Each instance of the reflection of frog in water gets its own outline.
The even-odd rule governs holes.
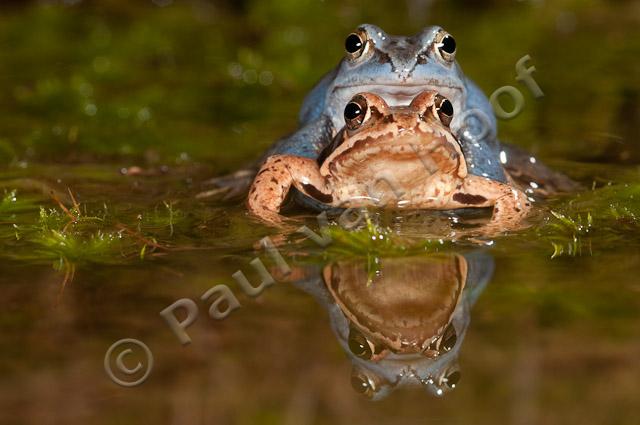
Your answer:
[[[408,106],[391,107],[379,96],[369,93],[357,94],[345,107],[346,126],[317,160],[290,155],[275,155],[268,158],[258,174],[249,193],[248,208],[265,221],[278,223],[281,219],[278,213],[292,185],[307,196],[332,207],[363,207],[370,206],[412,209],[436,209],[440,210],[466,208],[493,207],[493,216],[485,229],[508,230],[518,227],[528,211],[531,203],[525,194],[517,188],[490,178],[470,174],[459,144],[448,127],[455,114],[451,102],[436,92],[426,91],[416,96]]]
[[[327,266],[321,271],[322,276],[296,282],[297,286],[314,295],[329,312],[332,327],[340,343],[351,359],[353,366],[351,382],[355,390],[373,399],[380,399],[401,385],[419,385],[437,395],[455,387],[461,375],[455,362],[469,322],[469,310],[493,273],[493,260],[487,253],[477,251],[467,254],[437,254],[425,257],[387,258],[381,260],[379,274],[371,281],[364,262],[338,262]]]
[[[497,140],[496,121],[488,99],[474,83],[466,77],[456,61],[457,46],[454,37],[438,26],[427,27],[414,36],[391,36],[375,25],[364,24],[346,37],[345,44],[345,56],[335,68],[325,75],[306,97],[299,113],[299,129],[291,135],[282,139],[263,155],[258,166],[273,155],[287,155],[317,160],[345,123],[343,109],[357,93],[368,92],[377,94],[391,107],[407,105],[422,91],[435,91],[449,100],[456,114],[450,125],[452,133],[459,141],[469,174],[487,178],[503,183],[509,182],[505,171],[527,185],[533,180],[539,189],[553,190],[571,188],[565,180],[539,162],[529,162],[530,155],[523,151],[501,143]],[[243,194],[256,174],[256,167],[224,177],[211,181],[218,188],[211,193]]]

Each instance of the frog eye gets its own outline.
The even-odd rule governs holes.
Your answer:
[[[457,334],[454,326],[450,323],[445,329],[441,337],[436,339],[431,343],[427,349],[427,353],[434,353],[429,355],[437,356],[444,353],[449,352],[455,345],[457,341]]]
[[[361,29],[348,35],[345,41],[345,48],[347,55],[350,59],[355,59],[361,56],[365,50],[367,46],[368,37],[365,31]]]
[[[375,394],[376,390],[375,385],[366,375],[362,374],[354,374],[351,378],[351,386],[357,393],[362,394],[370,398]]]
[[[355,329],[351,327],[348,339],[348,345],[350,350],[355,356],[365,360],[369,360],[372,358],[375,351],[375,348],[372,342],[367,339],[364,335]]]
[[[366,100],[363,96],[357,95],[347,104],[344,110],[344,117],[346,125],[349,130],[354,130],[361,126],[365,119],[367,114],[368,108],[368,104]]]
[[[360,366],[354,365],[351,372],[351,385],[354,391],[365,396],[370,399],[375,399],[384,394],[389,388],[396,385],[389,382],[384,378],[376,374],[370,370],[363,369]]]
[[[449,34],[445,32],[440,32],[437,37],[435,45],[441,57],[448,62],[453,62],[455,58],[456,48],[456,42],[454,38]]]
[[[457,341],[457,334],[455,328],[453,324],[449,324],[445,330],[443,334],[439,348],[441,352],[442,351],[448,352],[454,347]]]
[[[453,118],[454,111],[452,103],[446,98],[440,95],[436,95],[434,101],[434,111],[438,118],[445,126],[449,126]]]
[[[460,381],[461,375],[460,370],[459,372],[457,369],[452,371],[448,371],[446,375],[443,379],[443,381],[449,388],[454,389],[459,381]]]

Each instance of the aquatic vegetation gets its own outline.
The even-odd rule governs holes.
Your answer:
[[[548,238],[554,248],[554,252],[551,257],[552,258],[565,254],[565,249],[567,255],[581,255],[584,243],[588,243],[589,252],[591,253],[591,245],[585,239],[592,228],[593,222],[591,214],[587,213],[585,220],[582,215],[577,215],[575,218],[566,216],[556,211],[551,211],[551,215],[556,220],[551,220],[547,225],[547,229],[550,233]]]
[[[132,162],[142,165],[211,163],[210,176],[232,170],[294,126],[297,107],[311,85],[341,53],[345,34],[363,17],[348,12],[354,3],[246,2],[241,20],[230,5],[217,7],[214,14],[197,17],[192,7],[177,3],[168,8],[143,8],[118,0],[98,5],[86,4],[74,9],[37,3],[23,9],[6,9],[0,39],[13,46],[0,60],[0,73],[10,78],[0,102],[4,123],[0,143],[0,162],[11,176],[23,167],[43,161],[87,162],[88,175],[98,172],[97,161]],[[557,38],[556,15],[564,12],[566,4],[550,4],[539,10],[520,8],[487,11],[491,29],[478,20],[474,9],[454,7],[456,14],[442,14],[437,22],[460,36],[462,66],[487,93],[507,83],[513,84],[513,60],[529,52],[536,62],[544,99],[535,101],[527,95],[527,106],[517,120],[500,121],[502,138],[535,149],[541,158],[574,158],[596,146],[589,158],[637,160],[637,147],[610,135],[612,126],[618,128],[629,141],[635,133],[634,120],[623,111],[634,110],[634,95],[609,96],[632,86],[634,73],[622,64],[608,68],[611,77],[590,92],[578,89],[600,79],[604,64],[632,57],[638,39],[625,37],[625,44],[612,41],[623,34],[614,31],[606,49],[598,49],[580,74],[566,72],[566,61],[554,60],[562,47],[562,55],[580,56],[600,38],[600,31],[562,32],[566,45],[548,42]],[[65,229],[66,212],[47,232],[56,231],[65,237],[65,255],[80,263],[145,258],[169,242],[191,244],[198,231],[237,248],[237,240],[253,242],[253,226],[237,214],[222,219],[231,229],[224,229],[217,216],[207,223],[186,213],[190,206],[157,198],[152,205],[136,205],[130,210],[114,213],[112,205],[93,205]],[[518,235],[528,246],[552,247],[552,256],[585,254],[614,247],[623,240],[638,240],[637,186],[621,184],[638,178],[636,171],[616,185],[604,187],[553,203],[547,219],[532,232]],[[383,225],[368,224],[354,232],[331,226],[329,231],[334,241],[326,255],[405,255],[442,249],[449,243],[421,238],[418,231],[403,235]],[[50,214],[49,200],[36,198],[24,191],[15,199],[0,202],[2,244],[19,242],[15,249],[5,249],[2,255],[25,256],[29,240],[45,234],[38,226],[40,205]],[[404,6],[391,10],[383,5],[368,5],[366,19],[398,33],[409,33],[424,25],[424,19],[406,22]],[[596,4],[576,10],[574,18],[590,29],[599,23],[591,18],[593,12],[609,16],[633,16],[625,3],[612,8]],[[515,42],[501,47],[500,53],[486,60],[487,46],[495,45],[495,33],[510,34]],[[57,236],[32,246],[48,252]],[[97,247],[82,255],[79,241]],[[583,175],[593,176],[603,170],[599,165]],[[564,92],[568,86],[573,96],[552,95]],[[589,135],[575,134],[577,129],[589,129]],[[339,24],[326,26],[327,16]],[[576,136],[585,144],[576,150]]]
[[[174,234],[175,226],[183,220],[185,214],[171,202],[167,201],[148,212],[142,212],[136,215],[128,214],[117,215],[111,212],[106,204],[95,206],[80,205],[70,192],[73,205],[69,207],[56,199],[56,207],[44,206],[47,200],[25,196],[23,201],[15,189],[7,193],[0,203],[0,243],[3,247],[0,255],[16,261],[38,264],[51,263],[56,270],[64,272],[63,285],[72,280],[77,267],[92,265],[122,265],[150,258],[156,251],[169,250],[171,246],[160,239],[170,240]]]
[[[10,191],[5,191],[4,195],[0,201],[0,217],[4,220],[16,217],[16,214],[32,211],[38,208],[37,205],[37,199],[33,197],[22,197],[18,198],[17,194],[17,190],[12,190]]]
[[[452,246],[452,241],[441,239],[430,239],[409,237],[380,223],[380,217],[372,216],[367,210],[363,210],[363,223],[353,229],[343,227],[338,224],[325,227],[321,229],[331,238],[331,242],[323,252],[324,258],[355,257],[364,257],[371,258],[416,255],[422,253],[428,253],[437,252]]]
[[[640,184],[634,183],[627,184],[607,185],[603,187],[582,192],[570,199],[554,206],[544,224],[537,229],[537,234],[550,243],[553,248],[552,258],[564,255],[574,256],[587,254],[592,255],[594,250],[605,250],[614,248],[623,243],[627,245],[640,243]]]
[[[454,247],[461,248],[479,246],[501,245],[507,249],[517,241],[520,245],[536,247],[543,251],[550,245],[552,249],[551,258],[567,256],[593,255],[594,251],[603,251],[617,248],[621,244],[640,244],[640,184],[632,183],[609,185],[581,192],[540,206],[549,211],[536,219],[540,222],[529,230],[488,240],[462,236],[456,239],[430,238],[415,232],[407,232],[402,229],[393,229],[382,224],[379,216],[367,213],[361,225],[352,230],[336,224],[323,229],[332,241],[322,255],[326,258],[354,257],[367,258],[412,255],[442,251]]]

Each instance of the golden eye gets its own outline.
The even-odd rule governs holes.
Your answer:
[[[363,29],[359,29],[355,32],[349,34],[345,40],[345,49],[347,56],[351,59],[355,59],[361,56],[364,51],[365,51],[368,40],[368,35]]]
[[[443,31],[438,34],[435,45],[440,55],[444,60],[448,62],[452,62],[455,60],[456,48],[456,42],[454,38],[449,34]]]
[[[364,121],[367,114],[368,105],[366,99],[360,95],[356,95],[346,106],[344,110],[344,117],[346,125],[349,130],[354,130],[361,126]]]
[[[435,109],[434,111],[438,118],[445,126],[449,126],[453,118],[454,111],[453,106],[450,101],[446,98],[440,95],[436,95],[434,102]]]

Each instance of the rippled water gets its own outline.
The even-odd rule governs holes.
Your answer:
[[[640,211],[638,177],[640,10],[635,2],[492,2],[482,7],[471,1],[449,3],[410,1],[393,6],[343,2],[151,2],[141,6],[113,0],[96,5],[47,5],[15,2],[0,8],[0,181],[5,198],[0,205],[1,270],[0,325],[0,423],[37,423],[233,423],[238,424],[389,423],[637,424],[640,419],[640,281]],[[500,124],[500,134],[583,183],[584,192],[542,203],[531,230],[494,239],[492,244],[424,242],[443,219],[429,215],[403,216],[394,231],[371,227],[355,235],[335,230],[326,249],[299,236],[278,247],[290,270],[287,274],[257,242],[266,235],[279,242],[279,235],[248,217],[239,202],[195,199],[209,177],[229,171],[254,158],[279,135],[293,129],[298,104],[312,83],[341,57],[343,36],[363,20],[378,24],[394,33],[408,33],[435,21],[457,37],[462,68],[488,93],[506,84],[519,88],[526,99],[522,114]],[[153,354],[153,366],[142,384],[127,388],[114,383],[105,371],[105,352],[123,337],[141,340]],[[370,330],[381,341],[389,335],[425,340],[433,333],[440,335],[424,354],[393,354],[378,363],[364,359],[381,347],[363,342]],[[196,320],[185,330],[192,342],[184,346],[160,312],[180,299]],[[250,262],[259,256],[277,282],[254,297],[247,296],[232,275],[241,270],[254,286],[261,278]],[[545,96],[536,100],[515,78],[514,62],[529,53]],[[236,297],[241,306],[219,321],[208,316],[212,300],[200,298],[216,285],[227,285],[227,304]],[[139,351],[121,359],[131,369],[145,357]],[[116,376],[130,382],[143,377],[140,370]],[[317,231],[317,223],[310,215],[306,224]],[[394,218],[371,216],[385,224]],[[114,357],[107,365],[118,372]]]

